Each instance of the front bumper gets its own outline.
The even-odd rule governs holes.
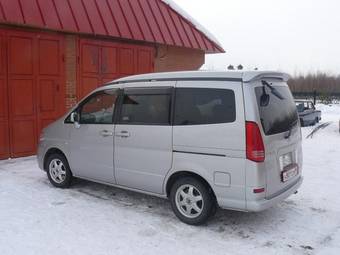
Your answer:
[[[46,146],[44,141],[40,141],[38,147],[37,153],[37,157],[38,165],[40,169],[45,171],[44,168],[44,157],[46,150]]]
[[[303,177],[301,176],[298,182],[293,186],[289,189],[282,193],[270,199],[264,199],[251,201],[247,201],[246,206],[246,210],[252,212],[257,212],[262,211],[274,206],[288,197],[297,191],[300,187],[303,181]]]

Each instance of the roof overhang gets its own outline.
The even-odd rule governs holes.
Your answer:
[[[34,28],[71,33],[101,36],[109,38],[128,40],[181,47],[201,50],[208,54],[213,53],[224,53],[225,51],[215,38],[179,7],[170,0],[135,0],[131,1],[123,0],[57,0],[0,0],[0,24],[4,24],[20,26],[26,26]]]

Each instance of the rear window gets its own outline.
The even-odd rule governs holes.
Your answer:
[[[235,96],[234,91],[227,89],[217,89],[195,88],[176,88],[175,119],[174,121],[175,125],[202,125],[209,124],[230,123],[236,121]]]
[[[304,102],[296,102],[296,105],[298,112],[303,112],[305,110],[305,106]]]
[[[283,99],[279,98],[272,93],[269,88],[265,87],[265,91],[269,96],[269,101],[267,105],[261,107],[261,97],[263,94],[263,87],[255,87],[255,93],[257,98],[257,102],[262,126],[265,134],[268,135],[272,135],[285,132],[291,128],[292,124],[296,123],[298,119],[297,109],[292,95],[288,86],[274,86],[277,92],[282,95]]]

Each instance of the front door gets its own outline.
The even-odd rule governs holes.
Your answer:
[[[113,151],[114,147],[114,127],[113,120],[118,90],[102,90],[91,95],[78,107],[77,111],[79,118],[79,125],[76,124],[72,129],[70,135],[70,165],[73,173],[77,176],[107,183],[115,183],[113,159],[114,153]]]
[[[115,173],[117,184],[127,187],[155,193],[161,194],[164,179],[172,164],[172,127],[170,124],[172,90],[173,82],[159,82],[160,87],[146,88],[125,88],[118,122],[115,131]]]

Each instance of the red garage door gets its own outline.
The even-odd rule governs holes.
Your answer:
[[[139,74],[152,72],[154,69],[154,50],[152,47],[131,45],[132,44],[115,43],[103,41],[97,41],[85,39],[80,39],[80,56],[80,81],[77,90],[79,99],[85,96],[94,89],[107,82],[117,78],[134,74]]]
[[[0,159],[9,157],[9,139],[8,116],[8,97],[7,82],[6,51],[5,47],[6,41],[5,35],[0,30]]]
[[[15,31],[8,31],[4,30],[1,37],[3,44],[1,61],[3,62],[0,69],[0,86],[2,85],[1,97],[5,99],[0,111],[1,132],[4,134],[0,140],[2,148],[6,148],[1,153],[0,157],[4,158],[9,157],[18,157],[31,155],[35,154],[37,145],[38,137],[42,128],[50,123],[63,113],[64,109],[64,99],[63,86],[59,86],[64,82],[63,67],[63,42],[61,38],[54,35],[30,33]]]

